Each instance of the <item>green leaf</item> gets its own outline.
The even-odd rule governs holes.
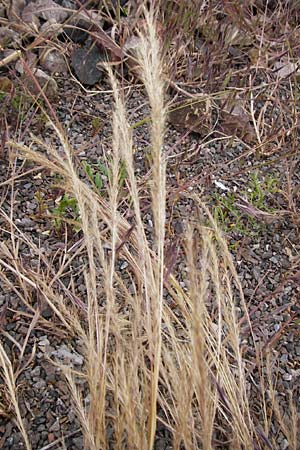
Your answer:
[[[86,173],[91,180],[93,179],[93,171],[91,167],[87,162],[83,162],[84,170],[85,168]]]
[[[98,160],[97,166],[102,174],[108,177],[109,179],[111,176],[111,171],[106,167],[107,166],[103,164],[99,161]]]
[[[96,186],[99,191],[102,189],[103,185],[101,177],[99,172],[97,172],[94,178],[94,182]]]

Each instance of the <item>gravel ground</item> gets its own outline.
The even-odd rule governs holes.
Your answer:
[[[286,407],[288,400],[287,392],[292,389],[295,400],[300,397],[299,299],[299,229],[295,214],[291,214],[284,194],[287,190],[286,168],[281,159],[276,161],[276,154],[244,156],[248,149],[241,143],[224,144],[220,139],[207,143],[196,134],[191,133],[187,135],[169,126],[166,135],[165,150],[168,156],[168,221],[167,240],[171,244],[181,235],[187,221],[195,211],[195,204],[185,193],[190,192],[201,194],[218,217],[223,228],[241,280],[252,321],[254,338],[262,347],[262,352],[270,351],[274,361],[272,368],[277,380],[276,388],[282,408]],[[22,299],[16,292],[13,275],[8,275],[7,283],[0,286],[1,325],[3,346],[13,362],[27,335],[28,339],[23,360],[28,366],[22,368],[18,381],[20,408],[33,449],[83,449],[83,441],[65,381],[59,368],[50,364],[48,357],[79,369],[83,364],[80,340],[67,336],[63,327],[47,306],[41,303],[33,289],[27,288]],[[70,249],[78,240],[78,235],[70,232],[66,243],[65,234],[55,229],[49,217],[41,212],[41,202],[49,212],[56,206],[55,201],[61,193],[50,173],[5,153],[0,160],[0,180],[1,208],[9,217],[12,197],[14,200],[13,221],[24,237],[18,250],[23,265],[37,270],[41,262],[34,256],[26,239],[30,239],[53,264],[54,271],[63,257],[66,246]],[[59,80],[60,100],[56,106],[58,117],[64,125],[79,161],[86,161],[90,164],[109,156],[111,147],[110,138],[111,95],[105,93],[89,97],[69,80]],[[260,204],[272,217],[255,219],[236,206],[240,198],[255,193],[255,176],[264,192]],[[149,138],[146,124],[135,129],[135,158],[141,182],[150,170],[144,157],[147,151]],[[10,417],[0,420],[0,448],[17,450],[24,447],[21,436]],[[131,90],[128,100],[129,119],[134,123],[148,115],[143,91],[138,88]],[[74,259],[71,269],[75,283],[74,293],[83,297],[85,289],[82,270],[84,259],[80,256]],[[50,143],[55,139],[41,117],[35,116],[30,124],[30,130]],[[158,429],[156,449],[172,449],[167,429]],[[10,246],[10,227],[1,215],[0,221],[0,240]],[[30,302],[33,310],[38,306],[42,314],[30,333],[28,329],[33,318],[24,302],[33,297]],[[242,324],[243,343],[251,355],[253,344],[246,324]],[[185,286],[185,273],[179,250],[174,270]],[[249,387],[249,396],[255,397],[259,374],[258,368],[253,366],[253,385]],[[277,437],[278,448],[283,450],[288,448],[286,439],[280,433]],[[17,176],[13,189],[8,181],[13,173]],[[151,226],[151,215],[145,213],[145,223]],[[68,274],[62,279],[66,287],[71,282]],[[82,394],[88,403],[88,397],[82,382]],[[294,185],[299,182],[295,164]],[[126,270],[126,264],[120,260],[120,270]],[[30,137],[24,135],[20,139],[27,142]],[[281,216],[272,210],[283,211]],[[270,176],[273,180],[272,190],[270,186]],[[226,211],[220,220],[220,211]]]

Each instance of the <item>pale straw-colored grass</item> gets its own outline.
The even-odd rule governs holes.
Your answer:
[[[190,198],[195,204],[195,216],[191,217],[184,240],[184,261],[187,268],[185,290],[180,286],[180,274],[173,273],[165,280],[166,161],[163,150],[166,109],[164,97],[163,67],[153,15],[146,13],[146,28],[140,34],[140,45],[137,57],[140,63],[140,74],[145,86],[151,113],[150,137],[151,141],[152,176],[149,186],[154,227],[152,237],[146,233],[135,168],[132,136],[123,96],[111,70],[108,70],[114,97],[111,175],[106,199],[102,197],[80,178],[73,160],[73,151],[64,132],[52,122],[64,150],[63,155],[51,146],[33,138],[35,148],[14,142],[9,142],[22,156],[47,168],[61,177],[66,191],[76,199],[80,213],[84,252],[88,261],[84,272],[87,295],[81,308],[71,303],[72,298],[59,283],[62,273],[53,273],[50,263],[31,240],[15,230],[14,239],[21,239],[31,250],[32,254],[39,255],[46,270],[35,273],[18,264],[18,255],[11,254],[2,246],[1,255],[5,270],[13,274],[17,271],[22,282],[39,291],[58,317],[68,333],[81,339],[83,346],[84,366],[81,372],[62,366],[82,428],[86,449],[97,450],[110,448],[143,450],[155,448],[158,423],[169,432],[173,449],[208,449],[223,448],[237,449],[265,448],[251,411],[247,389],[248,375],[242,349],[236,306],[247,318],[247,310],[239,280],[224,238],[207,209],[196,196]],[[121,213],[119,206],[119,173],[122,162],[126,165],[126,181],[133,215],[134,229]],[[16,392],[10,364],[2,352],[1,359],[9,392]],[[126,280],[117,268],[119,256],[128,262],[129,269]],[[18,425],[26,442],[26,434],[19,416],[16,397],[12,397]],[[77,378],[84,379],[89,402],[84,401]],[[268,433],[270,425],[266,417],[261,427]],[[295,442],[295,434],[291,434],[290,439]]]
[[[0,374],[6,387],[6,392],[8,399],[7,398],[11,410],[13,410],[16,424],[21,433],[25,443],[27,450],[31,450],[31,445],[27,435],[23,419],[21,414],[17,397],[17,391],[16,376],[14,372],[12,363],[9,358],[1,342],[0,343]],[[2,408],[1,405],[1,398],[0,401],[0,413]],[[3,413],[7,413],[6,412],[3,406]]]

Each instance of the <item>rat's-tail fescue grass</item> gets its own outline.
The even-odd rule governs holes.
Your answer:
[[[123,97],[112,71],[108,68],[114,98],[111,173],[106,199],[80,178],[73,159],[73,152],[61,128],[52,122],[64,150],[63,156],[53,147],[35,139],[32,148],[16,142],[8,142],[23,157],[49,169],[63,180],[64,189],[77,200],[83,239],[80,251],[84,253],[86,297],[83,302],[74,301],[74,293],[60,281],[74,256],[65,255],[64,266],[54,271],[51,263],[30,238],[21,233],[13,224],[13,212],[10,218],[2,211],[2,218],[10,223],[12,242],[19,241],[41,260],[38,273],[18,263],[20,257],[16,247],[11,254],[3,244],[0,250],[1,260],[12,276],[18,272],[15,290],[27,284],[32,292],[36,291],[53,310],[67,334],[80,340],[84,358],[83,370],[60,366],[67,380],[84,437],[84,448],[90,450],[111,449],[154,450],[159,426],[169,438],[173,449],[257,449],[272,448],[268,436],[272,421],[272,412],[268,412],[269,400],[258,390],[258,397],[265,414],[259,423],[258,416],[253,414],[249,391],[251,372],[247,358],[247,343],[243,342],[238,322],[241,315],[248,316],[240,283],[224,239],[212,217],[198,197],[189,198],[195,205],[195,217],[191,217],[184,239],[183,262],[186,268],[183,288],[180,277],[185,274],[165,274],[166,164],[163,148],[166,111],[163,75],[164,62],[161,58],[153,14],[146,14],[145,29],[141,32],[137,56],[151,111],[151,145],[152,177],[149,184],[153,222],[153,233],[146,228],[135,166],[132,134]],[[10,393],[17,423],[29,450],[30,444],[19,412],[13,370],[1,349],[0,358],[4,379]],[[125,162],[127,175],[128,205],[132,212],[130,224],[124,217],[124,203],[119,206],[119,169]],[[117,270],[120,257],[128,263],[128,271]],[[296,449],[295,433],[291,433],[291,448]],[[2,282],[9,282],[1,271]],[[297,424],[294,412],[292,424]]]

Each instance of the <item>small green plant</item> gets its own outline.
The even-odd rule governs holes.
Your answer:
[[[273,194],[278,192],[277,184],[277,180],[274,176],[270,175],[266,177],[264,181],[259,180],[258,171],[255,171],[252,175],[249,182],[249,188],[244,192],[244,196],[246,196],[251,204],[260,209],[271,210],[266,206],[266,202],[268,194]]]
[[[44,197],[43,193],[39,190],[37,190],[34,195],[35,200],[37,201],[38,207],[38,217],[42,217],[47,209],[47,206]]]
[[[56,229],[57,230],[61,229],[63,222],[67,222],[71,224],[75,232],[77,232],[81,229],[80,225],[80,221],[79,212],[77,201],[74,197],[70,197],[66,192],[62,197],[56,200],[57,206],[53,209],[53,213],[54,217],[53,222]],[[67,217],[71,215],[73,217],[70,219]]]
[[[241,210],[237,205],[241,197],[247,200],[253,207],[268,213],[273,213],[274,209],[269,207],[268,202],[268,197],[272,194],[278,193],[278,179],[273,175],[269,175],[263,180],[261,180],[257,171],[255,171],[251,176],[247,187],[238,195],[232,192],[227,192],[221,195],[219,194],[214,194],[213,196],[215,203],[213,210],[215,220],[219,223],[226,232],[236,231],[244,235],[248,233],[255,234],[259,232],[265,224],[250,215],[245,216]]]
[[[23,102],[23,97],[20,93],[20,95],[15,95],[12,100],[12,104],[13,106],[16,110],[20,110],[22,106]]]
[[[243,222],[243,217],[240,211],[235,204],[236,200],[235,194],[229,192],[223,195],[215,194],[214,193],[213,197],[216,203],[213,208],[213,212],[214,218],[218,224],[220,224],[226,233],[232,230],[238,231],[242,234],[245,234],[246,230],[245,225]]]
[[[112,180],[112,173],[110,168],[101,162],[99,161],[95,164],[91,165],[85,161],[83,164],[86,173],[89,179],[95,187],[100,195],[104,195],[105,191],[105,180],[111,182]],[[118,184],[119,182],[119,189],[121,192],[124,186],[127,175],[126,166],[124,161],[121,161],[119,169]]]
[[[235,200],[235,197],[233,193],[228,193],[225,195],[214,194],[213,196],[216,202],[216,205],[214,211],[214,216],[216,220],[220,223],[227,223],[230,218],[230,214],[234,216],[236,216],[236,208],[234,204]]]
[[[101,130],[102,126],[102,121],[100,117],[94,117],[91,122],[91,124],[95,133],[97,133]]]
[[[99,171],[95,173],[95,171],[94,167],[86,162],[82,162],[86,173],[90,181],[94,184],[97,189],[99,193],[101,193],[103,188],[103,183],[101,175],[101,173],[107,176],[106,169],[105,165],[101,165],[101,169],[99,166]]]

